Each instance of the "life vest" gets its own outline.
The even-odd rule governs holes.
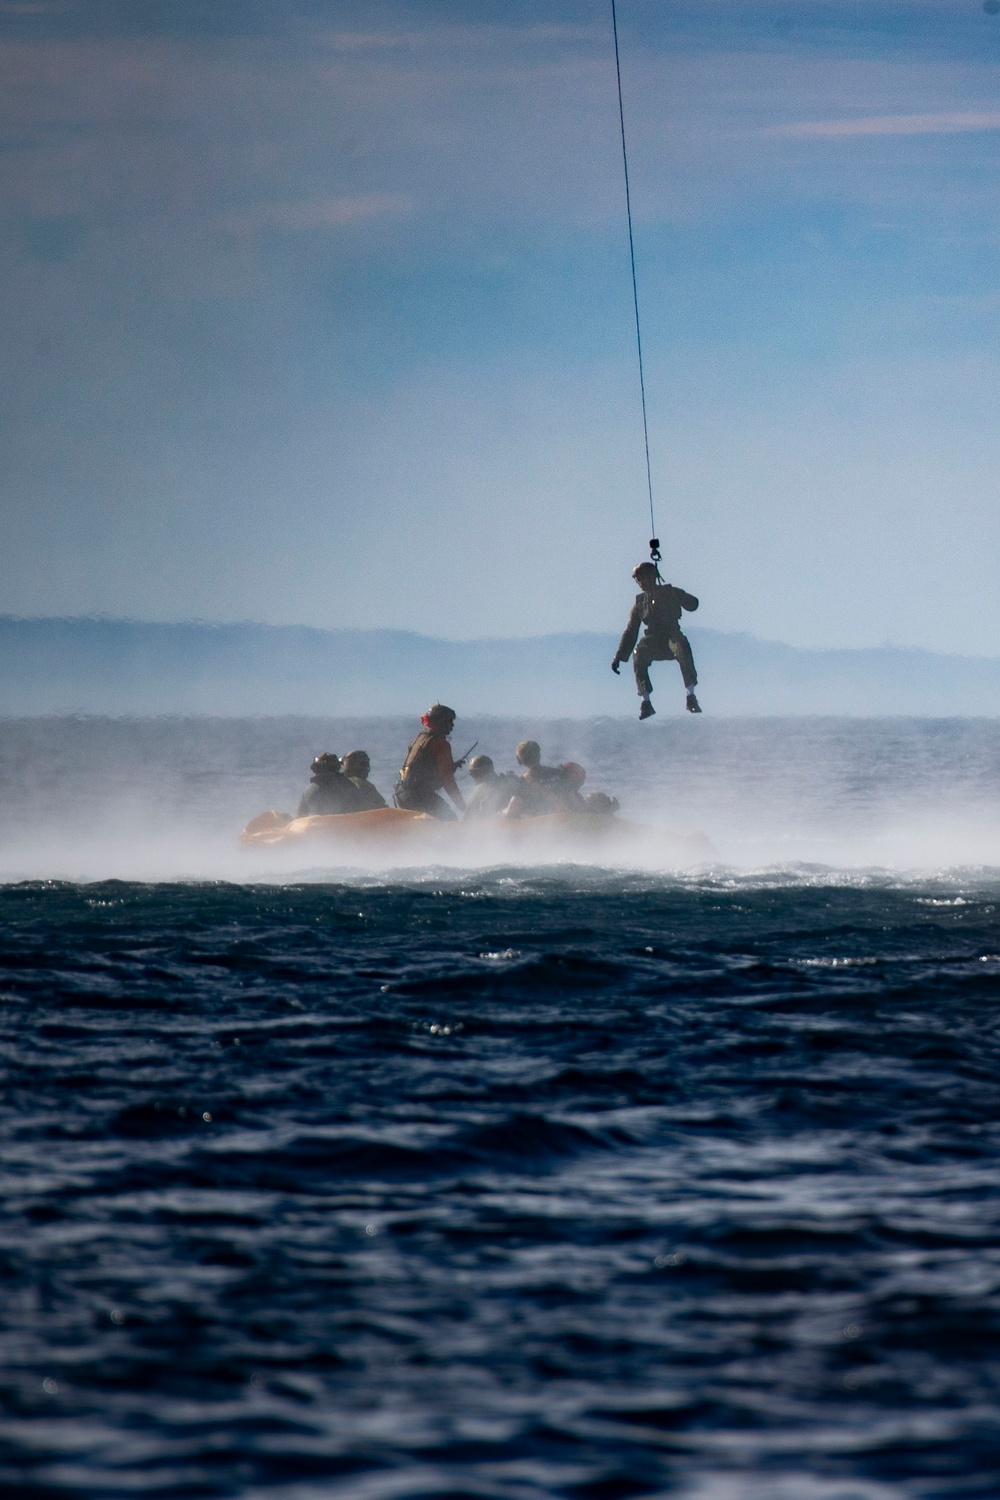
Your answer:
[[[445,738],[441,733],[425,727],[410,745],[396,785],[397,795],[402,789],[409,800],[419,800],[439,792],[444,787],[431,745],[432,740]]]

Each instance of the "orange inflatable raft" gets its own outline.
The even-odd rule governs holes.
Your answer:
[[[293,818],[272,810],[253,818],[241,834],[241,843],[248,847],[318,852],[318,847],[339,848],[345,853],[369,851],[374,854],[411,852],[422,857],[490,858],[517,850],[527,853],[589,854],[599,852],[659,858],[674,865],[701,864],[714,858],[712,846],[703,833],[671,833],[637,825],[612,815],[564,813],[514,819],[500,816],[466,822],[448,821],[396,808],[388,807],[361,812]]]

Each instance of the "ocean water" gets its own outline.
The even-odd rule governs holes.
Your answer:
[[[503,769],[514,768],[513,747],[524,737],[538,738],[547,762],[578,761],[589,771],[586,787],[618,795],[624,817],[669,831],[701,830],[710,838],[723,865],[741,868],[816,862],[834,868],[932,869],[1000,863],[1000,720],[717,719],[685,715],[664,693],[658,717],[641,725],[635,720],[459,719],[452,743],[460,753],[475,741]],[[0,878],[67,876],[261,878],[267,864],[236,849],[236,834],[252,816],[270,807],[293,812],[319,750],[369,749],[373,781],[387,796],[417,722],[400,719],[179,719],[115,720],[77,719],[0,720]]]
[[[716,853],[701,867],[581,865],[559,851],[528,866],[273,869],[234,847],[240,825],[264,806],[290,806],[316,749],[370,746],[383,785],[408,728],[399,723],[22,721],[0,724],[0,1068],[0,1493],[14,1497],[480,1497],[495,1500],[673,1495],[688,1500],[907,1500],[1000,1495],[1000,849],[997,818],[1000,723],[686,720],[654,722],[473,725],[494,757],[532,729],[552,759],[579,758],[635,819],[706,832]]]

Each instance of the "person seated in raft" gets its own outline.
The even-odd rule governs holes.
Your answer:
[[[587,803],[580,790],[586,779],[586,772],[582,766],[574,762],[565,762],[558,768],[563,774],[561,782],[555,782],[552,789],[561,802],[561,810],[569,812],[583,812],[587,810]]]
[[[597,815],[609,815],[618,811],[620,805],[617,799],[612,798],[603,792],[592,792],[585,795],[580,791],[586,779],[586,771],[578,763],[568,762],[562,764],[559,769],[564,773],[564,783],[552,782],[551,787],[553,793],[561,798],[562,810],[569,812]]]
[[[344,773],[357,791],[361,806],[366,810],[373,810],[387,807],[387,802],[369,780],[370,768],[370,757],[365,750],[353,750],[343,757],[342,765]]]
[[[547,766],[542,764],[539,744],[532,740],[522,742],[516,747],[515,758],[524,769],[522,776],[517,779],[517,794],[507,810],[510,817],[542,816],[567,810],[568,795],[573,790],[568,781],[566,772],[562,766]]]
[[[654,715],[655,711],[650,700],[652,689],[648,668],[652,661],[675,659],[679,664],[687,693],[686,708],[691,713],[702,712],[693,688],[698,680],[690,644],[680,629],[680,612],[698,610],[699,599],[672,585],[659,582],[657,568],[651,560],[639,564],[631,572],[640,589],[611,665],[617,676],[620,667],[634,652],[633,667],[640,700],[640,721]],[[645,629],[641,642],[638,638],[643,625]]]
[[[394,788],[395,806],[406,810],[425,813],[440,819],[454,819],[456,815],[439,794],[443,789],[459,812],[464,812],[465,802],[453,776],[463,762],[454,762],[448,738],[454,727],[456,716],[454,710],[442,704],[433,704],[421,719],[422,729],[410,746]]]
[[[355,812],[362,810],[361,798],[351,781],[343,774],[339,757],[332,752],[325,752],[316,756],[311,765],[312,775],[310,785],[303,794],[298,805],[297,817]]]
[[[468,771],[476,786],[466,802],[465,820],[494,817],[505,813],[512,799],[519,791],[522,785],[522,778],[512,773],[497,774],[491,757],[478,754],[469,761]]]
[[[585,778],[583,768],[572,763],[573,773],[567,772],[567,766],[549,766],[541,764],[541,753],[538,741],[529,740],[521,742],[516,748],[515,755],[518,764],[524,767],[519,793],[523,800],[525,813],[537,815],[572,809],[575,792]]]

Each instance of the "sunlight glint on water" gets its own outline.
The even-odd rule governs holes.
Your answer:
[[[4,725],[4,870],[32,878],[1,887],[0,1275],[0,1485],[37,1500],[127,1493],[307,1497],[477,1495],[506,1500],[672,1493],[694,1500],[933,1500],[1000,1490],[1000,1192],[999,873],[992,794],[1000,735],[992,724],[666,724],[640,740],[633,724],[475,726],[501,764],[504,744],[534,730],[551,759],[580,758],[630,816],[708,832],[719,860],[684,872],[548,861],[538,867],[282,872],[278,882],[233,846],[239,826],[265,805],[290,806],[315,750],[368,744],[384,786],[405,725],[107,724]]]

